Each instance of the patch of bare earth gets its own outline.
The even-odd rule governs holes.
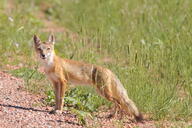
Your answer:
[[[71,114],[66,111],[62,114],[59,115],[49,114],[49,112],[52,108],[46,106],[44,107],[40,106],[42,98],[41,96],[32,94],[28,92],[24,91],[24,84],[23,80],[14,77],[6,73],[2,72],[0,72],[0,127],[4,128],[21,127],[68,127],[66,128],[74,127],[76,128],[83,127],[79,125],[77,120],[75,116]]]
[[[68,128],[72,127],[75,128],[84,127],[79,124],[77,119],[76,116],[72,114],[67,111],[65,111],[61,114],[56,115],[52,114],[49,114],[49,112],[52,108],[48,106],[43,106],[38,104],[42,104],[42,96],[33,94],[28,92],[24,90],[24,81],[21,79],[16,78],[6,73],[2,72],[0,72],[0,127],[6,128],[15,127],[63,127]],[[118,126],[127,127],[137,126],[141,126],[144,128],[148,128],[152,126],[151,123],[140,123],[134,124],[129,122],[125,122],[117,121],[117,119],[111,119],[105,118],[108,113],[104,112],[99,114],[100,117],[98,117],[93,120],[87,120],[88,122],[87,126],[96,127],[109,128],[114,128]]]

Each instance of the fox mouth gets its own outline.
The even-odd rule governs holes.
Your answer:
[[[44,57],[42,57],[40,58],[45,60],[47,58]]]

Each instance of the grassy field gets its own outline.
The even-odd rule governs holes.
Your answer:
[[[22,69],[11,71],[15,75],[26,78],[28,87],[33,85],[32,90],[38,94],[43,87],[43,82],[47,80],[42,76],[42,79],[36,79],[39,73],[34,70],[37,64],[34,60],[34,52],[32,49],[32,37],[34,33],[40,34],[41,39],[45,39],[49,33],[40,31],[44,26],[43,21],[37,16],[38,12],[43,10],[47,19],[49,19],[59,26],[68,28],[73,32],[79,35],[79,40],[72,40],[64,35],[60,32],[55,33],[57,39],[56,48],[56,53],[62,57],[69,58],[74,55],[73,59],[101,65],[109,68],[117,75],[124,85],[127,90],[129,95],[141,110],[143,113],[151,115],[153,120],[164,120],[175,121],[180,120],[187,121],[192,120],[192,40],[192,1],[188,0],[160,0],[152,1],[142,0],[138,1],[132,0],[68,0],[48,0],[43,2],[36,0],[27,1],[15,0],[13,9],[7,8],[10,3],[6,0],[0,0],[0,68],[3,70],[8,70],[7,65],[21,65],[29,70]],[[109,103],[99,98],[92,89],[81,87],[68,92],[66,99],[66,104],[71,104],[80,110],[87,111],[95,111],[101,105]],[[44,89],[44,93],[50,97],[46,101],[51,104],[54,95],[49,89]],[[26,72],[36,74],[32,76],[26,74]],[[91,97],[95,102],[89,101]]]

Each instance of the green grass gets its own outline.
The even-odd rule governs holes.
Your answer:
[[[153,119],[184,120],[190,120],[192,113],[191,106],[192,108],[191,79],[192,70],[191,66],[192,62],[191,28],[192,22],[191,11],[192,4],[191,0],[181,1],[174,0],[170,1],[161,0],[153,1],[128,1],[122,0],[118,1],[112,0],[99,0],[69,1],[59,1],[52,3],[52,7],[48,8],[47,16],[59,24],[66,26],[77,33],[82,36],[86,36],[91,38],[91,42],[84,42],[83,46],[86,47],[88,43],[93,42],[91,48],[92,54],[85,50],[81,57],[82,51],[76,51],[80,53],[73,57],[78,60],[82,60],[103,65],[113,70],[119,77],[127,89],[130,97],[134,100],[142,111],[153,115]],[[108,63],[101,62],[104,57],[112,58],[112,62]]]
[[[48,5],[45,11],[47,17],[57,24],[66,27],[79,35],[79,41],[74,41],[69,38],[64,38],[63,33],[56,33],[56,53],[63,57],[69,58],[74,54],[73,59],[101,65],[109,68],[117,75],[124,85],[127,90],[129,95],[137,105],[142,112],[152,115],[152,119],[157,120],[181,120],[188,121],[192,119],[192,61],[192,47],[191,43],[192,37],[191,35],[192,31],[192,1],[188,0],[173,0],[169,1],[165,0],[148,1],[144,0],[137,1],[133,0],[81,0],[57,0],[53,1],[49,0],[42,2],[37,0],[29,1],[15,0],[16,9],[10,13],[5,13],[6,2],[3,0],[0,3],[0,19],[0,68],[4,70],[6,64],[18,65],[20,62],[27,67],[35,67],[36,63],[34,60],[32,46],[32,35],[35,33],[41,34],[41,38],[45,39],[49,33],[41,33],[40,30],[43,26],[43,22],[35,16],[36,12],[41,9],[44,4]],[[76,108],[85,111],[93,111],[85,105],[88,99],[86,96],[91,94],[91,98],[95,98],[95,103],[89,102],[96,106],[94,110],[106,101],[100,101],[100,98],[94,94],[92,89],[79,88],[73,90],[66,98],[66,103],[71,105],[72,100],[70,98],[78,97],[75,102],[85,102]],[[49,94],[51,102],[53,92]],[[9,17],[14,18],[13,22],[10,21]],[[83,36],[89,39],[90,40],[83,40]],[[107,57],[109,61],[102,61]],[[18,42],[19,47],[16,46]]]
[[[46,79],[44,75],[43,74],[38,72],[37,69],[33,69],[25,67],[21,68],[9,71],[8,73],[12,74],[13,76],[18,77],[23,79],[25,83],[25,89],[29,91],[34,93],[38,93],[42,95],[46,92],[48,92],[51,88],[50,84],[49,83]]]

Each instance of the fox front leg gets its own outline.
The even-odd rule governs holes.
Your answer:
[[[54,110],[51,111],[50,114],[58,114],[62,113],[62,108],[60,104],[62,104],[59,102],[61,102],[60,98],[60,94],[61,86],[60,82],[53,82],[55,97],[55,106]]]
[[[63,110],[64,100],[65,92],[67,88],[67,85],[65,81],[63,79],[60,83],[60,89],[58,93],[59,93],[58,100],[59,100],[58,109],[59,110],[63,111],[61,110]]]

